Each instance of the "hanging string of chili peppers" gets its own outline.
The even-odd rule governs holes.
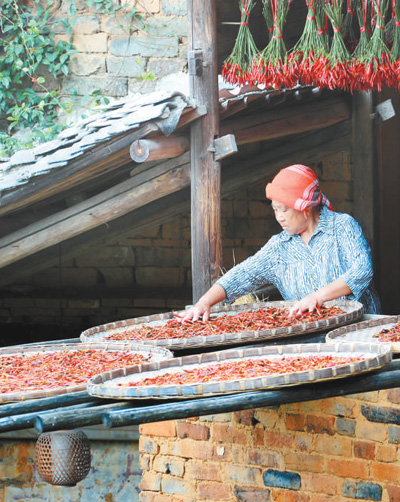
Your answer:
[[[332,89],[343,89],[349,92],[367,90],[381,91],[384,86],[400,89],[400,0],[305,0],[307,7],[307,14],[302,34],[289,50],[286,47],[284,30],[287,17],[292,0],[262,0],[263,15],[267,28],[268,40],[264,49],[258,51],[248,25],[250,12],[257,0],[241,0],[241,21],[237,40],[232,53],[224,63],[222,74],[226,81],[239,85],[249,84],[277,88],[292,88],[299,83]]]
[[[254,0],[241,0],[239,6],[241,9],[241,19],[238,33],[234,47],[231,53],[225,61],[223,65],[221,74],[226,81],[233,84],[245,85],[252,81],[251,74],[251,69],[257,50],[254,40],[249,28],[249,21],[250,13],[254,5]]]
[[[282,85],[286,87],[292,87],[296,84],[296,80],[287,70],[287,65],[286,56],[287,52],[286,45],[283,38],[283,29],[289,8],[290,0],[270,0],[270,5],[263,10],[270,9],[273,23],[272,35],[268,44],[256,57],[254,62],[252,74],[253,81],[268,87],[280,88]]]

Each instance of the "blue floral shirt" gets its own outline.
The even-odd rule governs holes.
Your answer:
[[[338,279],[342,280],[351,288],[352,294],[342,298],[362,302],[366,313],[380,313],[380,301],[371,281],[373,276],[371,251],[360,226],[351,215],[333,212],[323,205],[317,227],[308,244],[304,243],[300,235],[288,233],[284,231],[274,236],[255,254],[233,268],[220,278],[216,283],[224,288],[228,301],[233,301],[240,296],[254,291],[268,283],[274,284],[280,292],[284,300],[299,300]]]

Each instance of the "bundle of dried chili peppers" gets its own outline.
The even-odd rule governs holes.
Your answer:
[[[254,61],[252,73],[252,79],[253,83],[261,84],[267,87],[271,87],[279,89],[283,86],[289,88],[294,86],[297,82],[296,76],[291,75],[287,70],[287,56],[286,45],[283,38],[283,29],[289,9],[290,0],[270,0],[270,6],[264,6],[264,11],[271,13],[273,24],[272,35],[268,44],[256,57]]]
[[[207,321],[201,321],[203,320],[182,322],[176,319],[171,319],[161,326],[142,325],[139,327],[116,332],[106,336],[105,340],[131,340],[140,341],[194,337],[199,336],[221,335],[229,333],[238,333],[246,331],[261,331],[274,328],[303,324],[345,314],[342,310],[336,307],[320,307],[318,311],[308,312],[299,317],[289,317],[289,310],[287,309],[272,307],[265,307],[252,312],[242,312],[232,315],[222,315]]]
[[[249,21],[250,13],[254,5],[254,0],[241,0],[239,4],[241,8],[241,18],[240,25],[236,41],[232,52],[224,62],[221,73],[224,79],[231,84],[245,85],[251,83],[252,79],[251,70],[257,50],[256,46],[249,28]]]
[[[247,359],[240,361],[235,361],[203,365],[196,368],[166,373],[153,377],[149,377],[136,381],[132,381],[119,384],[121,386],[135,387],[142,386],[179,385],[195,384],[211,382],[230,381],[244,379],[299,372],[311,370],[316,370],[355,362],[362,359],[359,357],[347,357],[327,355],[313,355],[311,356],[285,356],[278,358],[267,358]]]
[[[68,350],[41,352],[29,354],[16,354],[0,356],[0,393],[25,392],[36,390],[45,390],[83,385],[92,377],[103,372],[127,366],[139,364],[150,361],[152,357],[130,351],[111,351],[92,349]]]
[[[265,48],[257,53],[247,23],[248,9],[243,9],[244,15],[237,44],[235,44],[233,63],[229,59],[223,69],[223,76],[231,83],[241,85],[248,83],[281,89],[282,87],[291,88],[299,83],[332,89],[343,89],[351,92],[367,90],[381,91],[384,86],[400,89],[400,0],[305,0],[308,8],[303,34],[288,52],[284,40],[284,28],[291,0],[261,0],[263,4],[263,12],[268,31],[268,42]],[[244,62],[240,61],[240,51],[244,52]],[[251,40],[251,45],[247,44],[246,40]],[[250,61],[254,58],[252,68]]]

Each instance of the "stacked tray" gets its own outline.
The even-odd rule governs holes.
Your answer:
[[[347,377],[376,369],[390,362],[392,357],[390,347],[386,344],[294,344],[287,345],[256,347],[244,349],[236,349],[192,355],[163,361],[156,363],[148,363],[123,370],[115,370],[98,375],[88,381],[87,390],[91,395],[104,398],[119,399],[185,399],[267,389],[297,385]],[[283,373],[277,373],[272,370],[265,376],[243,377],[235,373],[234,363],[243,361],[249,365],[253,372],[254,360],[271,360],[275,364],[281,362],[286,365]],[[185,372],[200,369],[201,377],[189,383],[170,383],[174,373],[179,373],[178,380]],[[300,370],[315,361],[319,357],[334,358],[333,366]],[[142,381],[146,378],[156,379],[164,377],[164,383],[154,382],[144,385]],[[227,380],[219,381],[217,374],[222,370],[229,375]],[[339,360],[338,358],[349,358],[350,361]],[[209,377],[212,381],[201,381]],[[214,371],[214,376],[210,376],[210,371]],[[128,386],[132,382],[137,386]],[[355,362],[350,358],[358,358]]]
[[[380,342],[379,337],[375,336],[383,329],[391,329],[396,324],[400,323],[400,315],[394,316],[387,316],[341,327],[329,332],[326,336],[326,342],[329,343],[384,343],[390,345],[391,349],[393,353],[400,353],[400,342],[389,341],[387,342]]]
[[[327,319],[312,321],[301,324],[294,320],[292,325],[256,331],[240,331],[233,333],[217,334],[205,336],[193,336],[182,338],[164,338],[153,340],[147,339],[142,342],[134,339],[134,343],[143,343],[168,348],[174,351],[200,347],[234,345],[260,341],[266,341],[323,331],[354,322],[360,319],[363,314],[363,306],[359,302],[344,300],[338,300],[325,303],[325,307],[339,307],[344,313]],[[122,336],[124,332],[145,326],[162,326],[175,317],[177,313],[169,312],[119,321],[90,328],[81,333],[81,341],[86,342],[95,342],[106,341],[109,336],[116,334]],[[211,319],[224,314],[232,315],[242,312],[249,312],[258,310],[264,307],[283,308],[289,308],[296,302],[282,301],[264,302],[249,304],[222,306],[213,307],[211,311]]]
[[[163,360],[174,357],[172,353],[164,348],[131,343],[125,344],[115,343],[71,344],[60,344],[40,345],[21,347],[10,347],[0,349],[0,403],[28,400],[35,399],[85,390],[87,382],[92,375],[88,376],[84,383],[74,384],[67,384],[64,380],[63,384],[57,384],[57,374],[55,365],[51,366],[47,362],[47,368],[43,367],[40,374],[33,371],[40,366],[39,360],[41,355],[46,355],[56,354],[62,351],[70,355],[91,350],[112,353],[125,353],[143,356],[150,362],[156,364]],[[10,374],[18,374],[18,362],[21,358],[29,360],[30,369],[24,377],[21,371],[19,378],[24,379],[27,390],[8,390],[16,383],[21,388],[21,384],[10,379]],[[7,373],[10,366],[9,357],[15,356],[15,365],[12,361],[11,371]],[[50,379],[54,379],[54,387],[48,388]],[[33,385],[34,378],[38,380],[38,385]],[[43,388],[33,388],[40,387],[40,383],[43,383]],[[59,372],[60,378],[65,372]]]

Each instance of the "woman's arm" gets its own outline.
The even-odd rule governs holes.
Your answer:
[[[351,294],[352,292],[348,285],[340,279],[338,279],[295,303],[290,310],[290,315],[295,316],[300,315],[304,312],[313,312],[317,306],[322,305],[326,302],[344,296]]]

